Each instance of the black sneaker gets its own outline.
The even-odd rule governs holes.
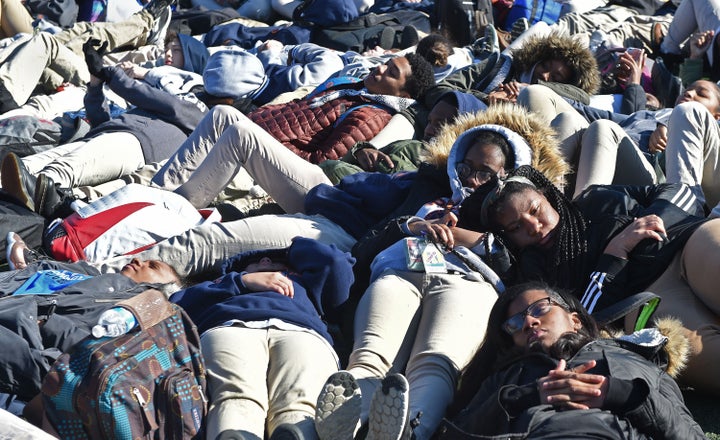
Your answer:
[[[14,153],[10,152],[4,158],[0,167],[0,181],[3,190],[12,196],[19,202],[30,210],[35,211],[34,195],[36,182],[36,177],[31,174],[24,165],[21,158]]]
[[[273,432],[269,439],[270,440],[305,440],[306,438],[302,431],[296,425],[289,423],[285,423],[278,426]]]
[[[382,380],[381,386],[376,389],[372,397],[368,422],[369,428],[366,440],[408,440],[412,438],[412,430],[409,424],[408,412],[409,408],[409,384],[403,375],[395,373],[387,376]]]
[[[417,30],[414,26],[408,25],[403,28],[401,32],[399,47],[401,49],[405,49],[409,48],[418,44],[419,40],[419,35]]]
[[[381,32],[378,36],[378,43],[377,45],[384,49],[388,50],[393,48],[395,44],[395,40],[396,34],[395,30],[391,26],[386,26]]]
[[[145,10],[149,12],[152,16],[156,18],[156,19],[160,17],[163,12],[170,6],[174,4],[175,0],[150,0],[145,6]]]
[[[484,30],[484,35],[476,40],[471,46],[472,53],[475,58],[481,60],[486,58],[490,55],[494,53],[500,52],[500,47],[497,32],[493,26],[486,26]]]
[[[74,212],[71,205],[74,201],[78,199],[69,188],[61,188],[59,183],[55,183],[48,175],[40,174],[37,179],[33,198],[36,212],[47,219],[64,218],[70,215]]]
[[[514,41],[521,36],[524,32],[528,30],[530,26],[529,21],[525,17],[521,17],[514,22],[511,28],[510,32],[512,41]]]

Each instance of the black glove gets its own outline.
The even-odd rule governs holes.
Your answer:
[[[85,60],[90,74],[105,82],[109,81],[110,77],[105,67],[101,56],[106,53],[108,42],[104,42],[97,50],[94,46],[100,42],[92,38],[83,45],[83,51],[85,55]]]

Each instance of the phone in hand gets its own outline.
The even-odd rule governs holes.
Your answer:
[[[626,52],[637,62],[640,62],[644,51],[643,49],[639,48],[629,47],[631,48],[627,48]]]

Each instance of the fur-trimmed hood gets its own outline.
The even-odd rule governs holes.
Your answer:
[[[564,177],[571,169],[560,154],[555,132],[541,120],[518,105],[507,103],[492,105],[487,111],[458,116],[452,124],[445,125],[428,147],[424,160],[440,169],[447,168],[453,190],[453,198],[460,200],[464,197],[457,193],[462,190],[453,167],[457,160],[452,158],[463,156],[470,144],[468,139],[472,139],[472,133],[478,130],[478,126],[487,125],[495,131],[501,132],[516,153],[516,166],[527,164],[518,162],[527,162],[543,173],[556,185],[562,188],[564,184]],[[524,152],[529,147],[530,157]],[[497,126],[507,128],[503,130]]]
[[[545,60],[556,59],[565,62],[573,72],[574,76],[569,84],[576,86],[591,95],[598,92],[600,84],[600,75],[596,60],[592,53],[575,38],[563,35],[556,31],[546,36],[540,36],[530,37],[523,46],[512,52],[513,65],[517,73],[527,73],[532,71],[538,62]]]
[[[668,317],[664,317],[656,320],[654,327],[644,329],[629,335],[617,334],[609,334],[604,332],[603,337],[618,339],[649,347],[661,345],[664,355],[661,361],[668,375],[676,379],[686,366],[690,352],[690,343],[683,329],[682,323],[677,319]]]

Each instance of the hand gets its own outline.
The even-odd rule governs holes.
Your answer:
[[[637,84],[641,84],[642,74],[646,58],[644,50],[640,49],[640,56],[637,60],[627,51],[620,55],[617,67],[616,77],[619,83],[624,85]]]
[[[275,291],[285,296],[292,298],[294,295],[294,286],[292,281],[284,273],[275,271],[276,272],[257,272],[247,273],[242,276],[242,283],[249,289],[256,292],[266,291],[270,290]]]
[[[601,408],[607,395],[608,381],[604,375],[585,374],[585,372],[595,367],[597,361],[593,360],[569,370],[566,370],[566,360],[560,360],[556,369],[550,371],[548,375],[538,380],[538,387],[541,403],[548,403],[561,410],[574,409],[580,409]]]
[[[528,86],[528,84],[515,81],[509,81],[511,82],[501,84],[498,88],[505,90],[508,95],[513,98],[515,102],[520,92]]]
[[[708,51],[712,44],[714,36],[714,30],[708,30],[703,32],[699,32],[692,35],[689,40],[690,50],[690,59],[698,59],[702,58],[704,54]]]
[[[647,238],[652,238],[658,241],[663,241],[666,233],[663,220],[657,215],[652,214],[639,218],[637,218],[610,241],[605,250],[605,253],[621,258],[626,259],[628,255],[639,242]]]
[[[391,158],[386,154],[374,148],[363,148],[355,152],[355,157],[362,169],[366,171],[377,171],[379,163],[385,163],[389,169],[393,169],[395,166]]]
[[[649,143],[648,148],[650,153],[655,153],[664,151],[666,147],[667,143],[667,127],[663,125],[658,125],[651,135],[649,139]]]
[[[430,241],[443,244],[446,248],[451,249],[455,246],[454,236],[451,228],[441,221],[433,221],[421,220],[413,222],[408,225],[408,228],[412,234],[418,236],[423,235],[429,239]]]
[[[117,65],[130,77],[141,80],[144,79],[149,71],[149,69],[145,68],[134,63],[129,61],[125,61]]]
[[[83,46],[83,51],[85,55],[85,60],[90,74],[103,81],[107,82],[110,78],[105,68],[102,56],[106,51],[108,44],[107,42],[103,43],[97,50],[94,46],[99,43],[99,40],[93,39],[89,39]]]
[[[495,104],[501,102],[516,102],[516,96],[512,92],[507,89],[502,84],[493,91],[488,94],[487,99],[487,104],[490,105]]]

